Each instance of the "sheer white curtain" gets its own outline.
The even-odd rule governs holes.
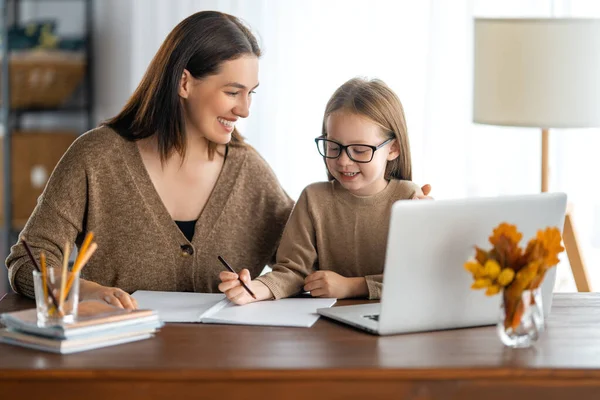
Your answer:
[[[421,156],[427,62],[430,6],[428,2],[403,1],[317,0],[243,0],[233,1],[215,0],[178,1],[162,0],[139,0],[132,3],[131,47],[132,53],[130,91],[134,88],[166,34],[182,19],[196,11],[212,9],[236,15],[246,21],[258,35],[263,51],[260,67],[260,85],[255,96],[250,118],[241,125],[241,131],[251,144],[256,147],[272,166],[286,190],[296,199],[306,184],[326,178],[324,167],[312,139],[320,134],[323,110],[329,97],[340,84],[357,75],[382,78],[397,91],[404,103],[410,127],[414,131],[413,150],[417,165]]]
[[[132,57],[121,73],[129,78],[117,90],[121,98],[112,97],[106,86],[105,111],[116,112],[139,81],[152,57],[166,35],[180,20],[197,11],[212,9],[230,13],[243,19],[258,33],[264,53],[260,68],[260,84],[249,118],[241,127],[242,132],[267,160],[290,195],[296,199],[304,186],[312,182],[325,179],[324,167],[312,139],[320,134],[323,110],[328,98],[341,83],[354,76],[378,77],[387,82],[398,94],[404,105],[408,123],[414,164],[414,180],[420,183],[432,183],[436,198],[526,193],[538,193],[540,184],[540,130],[476,125],[471,122],[472,62],[472,17],[546,17],[585,16],[600,17],[600,4],[592,0],[428,0],[285,0],[134,0],[126,7],[131,16],[130,35],[122,44]],[[593,152],[600,147],[600,130],[553,130],[551,146],[551,190],[567,192],[576,209],[575,219],[588,264],[595,265],[600,259],[600,188],[589,171],[599,170]],[[559,288],[566,290],[573,288],[566,259],[559,266]],[[600,275],[595,276],[591,270],[596,286],[600,288]]]

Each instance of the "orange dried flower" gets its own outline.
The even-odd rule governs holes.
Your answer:
[[[501,288],[499,285],[492,285],[488,287],[485,293],[486,296],[492,296],[500,292]]]
[[[476,246],[475,247],[476,253],[475,257],[476,261],[480,263],[481,265],[485,265],[485,264],[489,258],[489,256],[488,252]]]
[[[556,228],[548,228],[543,231],[538,231],[537,236],[537,240],[540,242],[543,249],[543,263],[546,269],[559,263],[558,255],[565,249],[561,244],[561,236],[560,231]]]
[[[511,242],[516,245],[520,242],[522,238],[522,234],[517,230],[516,226],[506,223],[501,223],[498,227],[493,230],[493,234],[489,238],[490,243],[495,246],[499,243],[501,237],[503,236]]]
[[[498,284],[503,287],[507,286],[513,281],[515,274],[514,270],[510,268],[506,268],[502,270],[497,279]]]
[[[475,289],[479,289],[486,288],[492,285],[492,280],[488,278],[482,278],[475,280],[471,287],[471,288]]]
[[[501,272],[501,268],[499,264],[494,260],[489,259],[484,266],[484,270],[485,276],[489,277],[490,279],[495,280]]]

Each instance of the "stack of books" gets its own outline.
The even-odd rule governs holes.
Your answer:
[[[157,312],[150,310],[127,310],[115,307],[99,301],[84,301],[79,304],[78,318],[73,322],[42,326],[38,326],[36,309],[31,309],[1,314],[0,321],[6,327],[0,330],[0,342],[51,352],[63,354],[69,354],[109,346],[137,341],[153,337],[155,333],[162,325]]]

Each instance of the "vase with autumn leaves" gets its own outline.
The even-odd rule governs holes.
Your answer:
[[[559,262],[558,256],[564,249],[561,244],[561,234],[558,228],[551,227],[538,231],[536,237],[531,239],[523,250],[519,244],[523,235],[518,231],[516,226],[502,222],[493,232],[489,238],[492,248],[487,251],[475,245],[475,258],[464,264],[465,269],[473,275],[472,289],[485,289],[488,296],[502,294],[500,316],[497,329],[500,338],[505,345],[512,347],[529,347],[536,341],[545,327],[541,293],[541,285],[547,271]]]

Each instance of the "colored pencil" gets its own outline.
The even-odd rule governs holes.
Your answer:
[[[73,269],[70,274],[68,279],[65,292],[65,296],[67,296],[71,288],[74,281],[75,277],[87,263],[98,247],[97,243],[92,243],[89,247],[86,252],[81,258],[77,257],[79,261],[74,265]]]
[[[68,242],[66,242],[63,254],[63,262],[61,274],[61,281],[59,299],[59,312],[64,314],[63,305],[64,307],[64,302],[66,298],[66,294],[65,290],[66,288],[68,268],[68,264],[70,252],[70,247]]]

